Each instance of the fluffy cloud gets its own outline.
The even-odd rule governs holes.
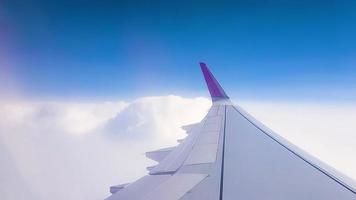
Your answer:
[[[121,138],[130,139],[139,139],[139,138],[163,141],[170,143],[180,136],[183,136],[183,130],[179,129],[182,125],[194,122],[197,122],[203,118],[211,104],[209,100],[204,98],[186,99],[175,96],[168,96],[166,97],[144,97],[132,102],[121,112],[117,114],[115,118],[110,119],[105,126],[105,131],[118,136]]]
[[[66,103],[62,102],[28,102],[0,103],[0,199],[103,199],[109,195],[108,186],[132,181],[146,173],[145,167],[155,163],[144,157],[143,152],[176,144],[176,139],[184,137],[184,133],[179,127],[183,125],[199,121],[204,116],[211,104],[207,98],[195,98],[189,99],[176,96],[166,96],[162,97],[145,97],[129,102]],[[323,105],[309,104],[243,102],[239,104],[271,128],[299,146],[351,176],[356,177],[356,161],[353,154],[356,150],[356,123],[356,105]]]
[[[0,199],[102,199],[109,195],[108,190],[110,185],[131,181],[146,173],[145,167],[155,163],[145,158],[144,152],[168,145],[175,145],[178,138],[184,137],[184,133],[179,127],[185,124],[199,121],[209,109],[210,100],[202,98],[187,99],[175,96],[167,96],[165,97],[147,97],[138,99],[132,102],[106,102],[92,103],[30,102],[2,103],[0,107],[0,178]]]

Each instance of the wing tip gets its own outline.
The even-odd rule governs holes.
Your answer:
[[[205,62],[199,62],[200,67],[206,67],[207,69],[207,66]]]
[[[203,74],[207,85],[213,102],[214,101],[215,101],[223,99],[229,99],[228,95],[225,92],[219,83],[215,78],[213,74],[210,71],[205,62],[199,62],[199,64],[201,68]]]

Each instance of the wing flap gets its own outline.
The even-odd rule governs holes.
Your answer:
[[[219,113],[219,111],[223,105],[213,105],[210,109],[206,117],[202,121],[201,123],[193,124],[189,130],[191,133],[177,147],[167,156],[154,168],[150,171],[150,175],[159,174],[175,173],[184,163],[191,154],[192,150],[196,151],[195,155],[199,155],[204,152],[206,148],[210,148],[206,156],[199,160],[194,156],[190,159],[189,164],[194,163],[196,159],[198,163],[199,162],[214,162],[216,157],[217,145],[210,145],[202,146],[200,150],[197,146],[195,149],[195,144],[202,138],[204,134],[211,132],[219,132],[221,127],[222,117]]]
[[[167,181],[160,185],[154,190],[145,197],[144,200],[156,200],[160,199],[165,200],[178,200],[207,177],[209,175],[205,174],[193,174],[177,173],[167,180]]]
[[[188,134],[191,132],[192,132],[193,129],[199,125],[199,123],[193,123],[195,124],[190,124],[182,126],[181,128],[186,131],[187,135]]]
[[[126,184],[115,185],[117,186],[111,186],[110,189],[110,193],[114,194],[115,193],[123,189],[128,185],[130,184],[128,183],[124,183]]]
[[[213,106],[212,111],[207,116],[200,134],[199,138],[193,148],[189,156],[183,165],[192,165],[206,163],[212,163],[216,161],[218,149],[220,134],[222,130],[223,123],[223,115],[219,115],[219,109],[223,110],[224,106],[220,105],[221,106]]]
[[[163,183],[168,180],[171,176],[169,175],[159,175],[153,176],[147,175],[143,177],[132,183],[128,185],[122,190],[120,190],[115,193],[106,199],[107,200],[129,200],[127,199],[134,200],[138,200],[143,199],[145,195],[146,195],[156,188],[159,185]]]
[[[159,162],[161,161],[172,152],[175,147],[167,147],[169,148],[165,148],[154,151],[148,152],[145,153],[146,157],[147,157],[155,161]]]
[[[177,142],[179,143],[181,143],[185,140],[183,139],[178,139]]]
[[[207,174],[183,173],[177,173],[173,175],[150,175],[146,176],[127,186],[123,189],[116,191],[113,195],[106,199],[107,200],[119,199],[142,200],[178,200],[207,177]]]

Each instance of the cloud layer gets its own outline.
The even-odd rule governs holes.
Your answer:
[[[144,157],[143,152],[177,144],[175,140],[184,137],[184,133],[180,126],[201,120],[206,113],[211,104],[207,98],[184,98],[176,96],[164,96],[162,97],[145,97],[131,101],[84,103],[52,102],[14,102],[10,103],[2,102],[0,106],[0,199],[103,199],[109,195],[108,186],[132,181],[146,173],[145,167],[155,163]],[[271,128],[299,146],[332,165],[352,177],[356,177],[356,160],[353,155],[356,151],[356,105],[329,105],[281,103],[241,102],[242,106],[253,115]]]
[[[165,97],[144,97],[131,102],[68,103],[60,102],[28,102],[2,103],[0,107],[0,178],[0,199],[102,199],[108,196],[109,186],[133,180],[146,173],[145,167],[155,163],[145,158],[144,152],[158,148],[164,145],[175,145],[178,137],[184,137],[184,133],[180,128],[183,124],[198,121],[203,117],[210,105],[209,100],[203,98],[187,99],[175,96],[167,96]]]

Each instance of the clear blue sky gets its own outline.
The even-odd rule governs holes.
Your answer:
[[[208,3],[204,1],[96,1],[74,0],[67,1],[4,0],[0,1],[0,59],[6,58],[6,66],[1,62],[0,70],[9,71],[15,76],[26,96],[39,99],[44,98],[133,98],[146,95],[159,95],[174,94],[186,96],[208,95],[198,65],[198,61],[205,61],[230,95],[235,99],[270,100],[356,100],[356,1],[336,1],[271,0],[267,1],[247,0],[231,3],[219,1]],[[2,85],[8,84],[3,76]]]

